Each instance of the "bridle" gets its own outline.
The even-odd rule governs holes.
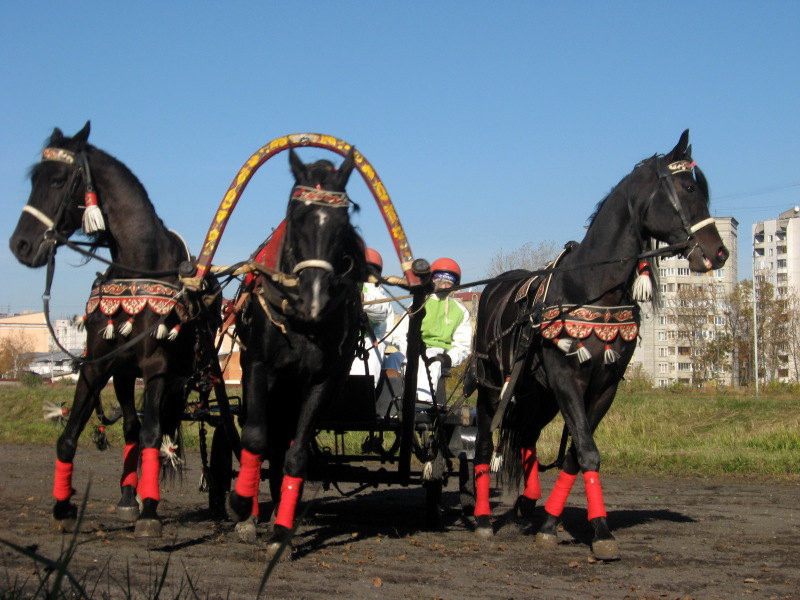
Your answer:
[[[44,225],[45,229],[42,235],[43,241],[55,245],[57,241],[55,235],[65,216],[70,203],[80,181],[79,175],[83,173],[83,178],[86,183],[85,197],[88,202],[97,201],[92,182],[92,178],[86,153],[82,151],[77,153],[61,148],[48,147],[42,150],[42,162],[51,161],[60,162],[73,167],[70,172],[68,184],[64,188],[64,193],[53,217],[48,215],[43,211],[29,204],[22,207],[22,212],[27,213]]]
[[[655,166],[658,179],[657,184],[649,198],[647,205],[649,206],[658,191],[662,190],[668,198],[670,203],[680,218],[683,230],[686,235],[685,245],[687,249],[685,256],[692,254],[699,246],[695,233],[705,227],[715,223],[714,218],[710,216],[695,223],[691,224],[688,216],[678,197],[671,179],[674,175],[684,172],[693,173],[696,167],[696,163],[692,161],[682,160],[667,163],[665,157],[661,155],[655,155]]]
[[[301,202],[306,205],[315,205],[328,208],[349,208],[351,201],[345,192],[340,192],[330,191],[298,185],[296,185],[293,189],[290,195],[290,201],[294,201]],[[330,273],[334,273],[334,267],[329,261],[322,259],[315,258],[303,260],[295,264],[291,272],[293,275],[297,275],[303,270],[309,268],[320,268]]]
[[[97,204],[96,194],[93,187],[91,173],[87,156],[83,150],[77,153],[60,148],[52,147],[45,147],[42,152],[41,162],[51,161],[60,162],[73,167],[70,173],[68,184],[56,210],[55,214],[51,217],[36,207],[26,204],[21,210],[31,215],[43,224],[46,228],[43,234],[43,241],[55,245],[57,240],[55,235],[65,216],[71,200],[76,191],[82,175],[86,188],[84,194],[85,204],[82,208],[91,203]]]

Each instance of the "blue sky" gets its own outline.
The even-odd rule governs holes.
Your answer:
[[[580,240],[593,207],[640,159],[672,148],[683,129],[690,128],[695,158],[710,179],[712,215],[735,217],[740,223],[739,278],[750,274],[750,225],[800,203],[800,6],[796,1],[746,2],[217,2],[57,3],[46,0],[34,3],[5,2],[0,9],[0,165],[4,239],[8,239],[29,193],[28,170],[55,125],[70,135],[92,120],[92,142],[126,163],[145,185],[161,217],[197,251],[219,202],[242,163],[259,147],[281,135],[299,132],[328,133],[356,145],[375,166],[395,203],[415,256],[431,259],[446,255],[461,261],[465,281],[482,278],[493,252],[515,249],[527,242]],[[245,258],[282,217],[291,180],[284,153],[269,161],[254,177],[228,226],[215,262],[224,264]],[[40,310],[44,273],[20,266],[6,247],[0,254],[0,310]],[[80,267],[78,257],[64,249],[59,252],[52,306],[56,315],[80,313],[98,264]],[[383,252],[387,273],[400,272],[390,241],[365,185],[355,176],[348,191],[363,206],[357,221],[368,244]],[[339,158],[321,149],[301,152],[304,159]]]

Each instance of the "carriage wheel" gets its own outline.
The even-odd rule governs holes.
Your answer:
[[[233,473],[232,463],[233,453],[229,440],[224,428],[220,425],[214,428],[211,447],[209,467],[209,480],[208,484],[209,508],[212,518],[216,520],[224,520],[228,517],[226,508],[227,498],[230,490]]]
[[[426,517],[426,525],[428,529],[437,530],[442,528],[443,523],[441,505],[443,483],[442,479],[438,479],[423,482],[426,492],[426,505],[425,509]]]
[[[470,516],[474,513],[475,497],[474,470],[470,461],[465,458],[458,458],[459,470],[458,474],[459,486],[459,495],[462,512],[466,516]]]

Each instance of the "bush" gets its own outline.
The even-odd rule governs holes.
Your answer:
[[[653,378],[648,374],[640,363],[629,365],[625,373],[623,381],[620,384],[620,389],[629,392],[642,392],[652,390],[654,386]]]
[[[35,373],[29,371],[21,374],[19,380],[20,378],[20,383],[27,387],[36,387],[41,386],[43,382],[43,378],[39,375]]]

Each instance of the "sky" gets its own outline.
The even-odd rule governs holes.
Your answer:
[[[181,233],[197,254],[223,195],[242,164],[260,147],[285,134],[307,132],[330,134],[355,145],[375,167],[395,205],[415,258],[452,257],[461,263],[464,283],[484,278],[491,256],[532,242],[580,240],[595,205],[643,158],[669,151],[688,127],[694,156],[710,182],[712,216],[733,216],[739,223],[738,279],[750,277],[750,227],[800,203],[800,5],[796,1],[636,2],[374,2],[338,1],[69,3],[45,1],[0,4],[0,171],[3,239],[9,239],[30,191],[28,172],[55,126],[71,136],[91,119],[90,142],[120,159],[140,178],[164,223]],[[268,161],[253,177],[229,222],[214,262],[222,265],[245,259],[281,220],[292,181],[285,152]],[[99,263],[87,264],[64,247],[59,251],[51,306],[55,317],[81,313]],[[0,252],[0,311],[40,310],[45,272],[20,266],[5,244]],[[362,209],[354,218],[368,244],[383,253],[386,274],[401,274],[391,241],[367,188],[355,174],[347,190]],[[301,149],[304,161],[340,158],[324,149]]]

